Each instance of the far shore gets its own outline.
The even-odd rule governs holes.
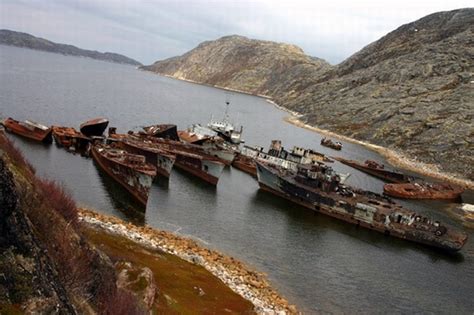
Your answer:
[[[159,75],[178,80],[200,85],[208,86],[224,90],[263,98],[269,103],[277,108],[291,114],[283,120],[298,127],[307,129],[317,133],[360,145],[366,148],[378,153],[384,157],[390,165],[403,169],[451,183],[462,186],[467,189],[474,190],[474,182],[465,178],[461,178],[457,175],[448,173],[441,171],[437,165],[424,163],[410,158],[399,152],[383,147],[335,133],[331,131],[312,126],[299,120],[301,116],[299,113],[290,110],[274,102],[270,96],[257,94],[221,86],[208,84],[170,75],[158,73],[148,70],[143,70]]]
[[[267,100],[271,100],[271,97],[266,95],[260,94],[256,94],[249,92],[222,86],[204,83],[188,79],[181,77],[176,77],[171,75],[159,73],[150,70],[142,69],[140,67],[136,68],[143,71],[151,72],[150,73],[158,75],[177,80],[195,84],[205,86],[211,87],[231,92],[253,96],[262,98]]]
[[[90,226],[108,233],[119,235],[148,248],[157,249],[203,267],[220,280],[235,292],[253,304],[255,311],[259,314],[297,314],[296,306],[290,304],[272,288],[264,274],[253,270],[241,262],[231,257],[226,256],[214,250],[208,249],[200,245],[194,240],[179,236],[172,233],[155,229],[148,226],[137,226],[114,217],[101,214],[89,209],[80,208],[80,220]]]

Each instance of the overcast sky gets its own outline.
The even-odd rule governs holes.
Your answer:
[[[456,0],[433,0],[429,1],[411,0],[386,1],[364,0],[291,0],[282,1],[272,0],[219,1],[193,0],[176,1],[160,0],[18,0],[0,0],[0,28],[22,31],[57,42],[72,44],[81,48],[122,53],[145,64],[184,53],[203,41],[215,39],[225,35],[238,34],[252,38],[291,43],[300,46],[307,54],[325,59],[333,64],[337,64],[368,44],[401,25],[413,21],[431,13],[472,6],[472,1]]]

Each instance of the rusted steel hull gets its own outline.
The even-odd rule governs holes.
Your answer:
[[[52,143],[52,132],[51,128],[35,123],[27,121],[23,122],[20,122],[11,118],[8,118],[2,122],[2,123],[6,130],[16,134],[33,140],[45,143]]]
[[[178,141],[180,140],[177,130],[177,126],[173,124],[157,124],[159,125],[155,125],[144,127],[143,129],[148,135],[160,138]]]
[[[454,200],[460,198],[460,195],[465,191],[462,187],[454,185],[448,184],[439,184],[417,183],[409,183],[407,184],[388,184],[384,185],[384,194],[394,197],[404,199],[426,199],[449,200]]]
[[[151,164],[156,166],[158,174],[168,178],[170,177],[171,171],[175,162],[176,158],[173,154],[168,153],[164,151],[158,150],[148,147],[142,143],[135,141],[129,141],[125,140],[120,142],[120,146],[124,149],[131,153],[138,154],[145,156],[147,162]]]
[[[338,142],[334,142],[330,139],[322,139],[321,141],[321,145],[324,146],[331,148],[335,150],[339,150],[339,152],[342,148],[342,144]]]
[[[102,136],[109,123],[108,119],[102,118],[98,118],[87,121],[80,125],[80,132],[89,137],[96,136]]]
[[[78,152],[86,152],[91,142],[91,139],[83,135],[77,131],[73,128],[68,127],[52,126],[52,131],[53,137],[57,145],[65,148],[71,150]]]
[[[104,171],[131,194],[134,198],[137,201],[145,207],[147,203],[149,191],[156,173],[156,169],[150,165],[146,165],[147,171],[140,171],[134,166],[121,163],[114,159],[107,157],[104,150],[108,150],[105,146],[99,145],[94,145],[91,150],[92,156],[94,160],[99,166]],[[123,150],[121,154],[127,154]]]
[[[332,157],[336,160],[342,163],[352,167],[361,171],[388,182],[395,183],[408,183],[414,180],[414,177],[410,176],[404,174],[383,169],[379,169],[370,167],[362,163],[352,160],[345,159],[340,157]]]
[[[224,164],[214,161],[204,160],[198,157],[185,154],[178,154],[176,155],[176,159],[175,166],[199,178],[212,185],[217,185],[220,175],[224,167]]]
[[[257,177],[257,170],[255,160],[249,157],[243,155],[239,154],[237,154],[233,162],[232,161],[232,166],[255,177]]]
[[[340,196],[333,193],[325,193],[297,182],[287,171],[282,173],[276,169],[264,164],[257,162],[258,180],[261,189],[284,198],[312,210],[349,223],[399,238],[404,239],[449,251],[459,251],[467,241],[468,235],[438,222],[433,222],[411,211],[389,201],[384,201],[383,197],[371,198],[365,197],[364,195],[347,197]]]
[[[186,131],[178,131],[178,135],[180,139],[181,140],[192,144],[201,145],[205,142],[210,140],[214,137],[212,136],[208,136],[198,135],[198,134]]]
[[[201,146],[198,146],[181,142],[153,137],[140,134],[113,134],[111,138],[121,141],[126,141],[126,139],[134,139],[134,141],[140,141],[150,147],[166,152],[175,156],[176,157],[174,165],[179,168],[213,185],[217,184],[220,176],[225,165],[221,160],[208,154]]]
[[[235,151],[218,146],[220,145],[214,144],[215,145],[208,143],[210,144],[204,144],[203,147],[205,151],[207,154],[216,158],[221,162],[227,166],[230,166],[234,160],[236,155]]]
[[[225,165],[221,160],[208,154],[202,147],[170,140],[158,139],[150,137],[148,139],[152,141],[154,145],[165,151],[166,151],[176,156],[175,166],[192,174],[213,185],[217,184],[220,176]]]
[[[221,139],[220,143],[214,136],[205,136],[197,134],[192,132],[186,131],[178,131],[179,138],[183,141],[187,143],[202,146],[206,153],[219,159],[223,163],[227,166],[230,166],[235,157],[235,151],[224,146]]]

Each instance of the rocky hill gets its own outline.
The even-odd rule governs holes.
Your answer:
[[[337,66],[332,66],[322,60],[307,56],[296,46],[247,39],[239,36],[226,37],[210,42],[205,42],[182,56],[168,59],[143,68],[162,74],[203,83],[221,86],[269,96],[282,106],[302,114],[301,120],[317,127],[393,149],[423,162],[439,165],[441,169],[474,180],[474,61],[474,8],[432,14],[414,22],[402,26],[361,50]]]
[[[190,80],[217,86],[233,88],[254,94],[277,96],[283,97],[288,92],[286,87],[289,83],[306,78],[314,78],[331,69],[330,65],[324,60],[305,55],[302,49],[293,45],[249,39],[242,36],[235,35],[223,37],[214,41],[207,41],[202,43],[194,49],[181,56],[170,58],[141,68],[163,74],[171,75],[177,78]]]
[[[139,66],[141,63],[124,55],[108,52],[103,53],[96,51],[81,49],[71,45],[55,43],[42,38],[39,38],[29,34],[7,30],[0,30],[0,44],[21,47],[68,55],[77,56],[89,57],[89,58],[117,63],[134,65]]]

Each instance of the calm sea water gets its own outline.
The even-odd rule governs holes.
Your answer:
[[[235,169],[225,169],[217,187],[211,187],[182,172],[174,171],[169,181],[161,180],[152,187],[146,213],[142,214],[129,203],[126,193],[98,170],[91,160],[67,152],[54,146],[45,146],[10,135],[40,174],[63,182],[80,204],[95,208],[99,211],[141,224],[147,224],[197,239],[207,246],[238,258],[254,268],[267,273],[274,287],[306,313],[433,313],[472,314],[474,307],[474,232],[468,229],[453,215],[452,204],[441,202],[402,202],[406,206],[468,231],[471,239],[458,255],[449,255],[415,244],[391,238],[320,215],[259,190],[257,182],[249,176]],[[175,123],[182,129],[194,123],[206,123],[212,115],[218,117],[224,114],[226,98],[231,101],[230,115],[236,123],[243,125],[247,144],[268,147],[271,139],[281,139],[289,149],[294,145],[310,147],[327,154],[337,154],[359,160],[372,159],[385,162],[380,156],[357,145],[346,143],[341,153],[319,146],[321,135],[284,123],[283,118],[288,114],[275,108],[263,99],[179,81],[137,70],[133,67],[4,46],[0,46],[0,116],[34,120],[49,125],[57,124],[78,127],[81,122],[97,116],[107,117],[120,132],[154,123]],[[382,191],[382,182],[336,162],[334,166],[338,171],[351,173],[350,184],[378,192]],[[466,202],[474,203],[471,192],[463,196]]]

